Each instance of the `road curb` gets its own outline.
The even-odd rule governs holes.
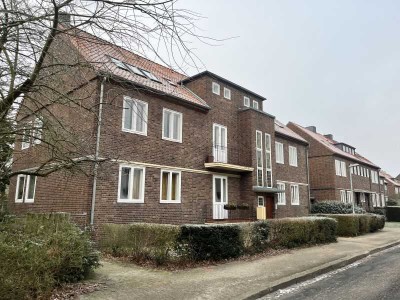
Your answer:
[[[279,283],[269,287],[254,294],[243,299],[246,300],[250,300],[257,299],[266,295],[274,292],[280,289],[286,288],[292,285],[300,283],[318,276],[349,265],[357,261],[373,254],[378,253],[387,249],[400,245],[400,241],[396,241],[376,248],[364,253],[351,257],[345,259],[327,266],[319,269]]]

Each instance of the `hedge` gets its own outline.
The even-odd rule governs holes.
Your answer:
[[[391,222],[400,222],[400,206],[387,206],[386,211],[386,216],[388,221]]]
[[[336,231],[337,223],[334,219],[319,217],[306,217],[302,218],[291,218],[234,224],[186,225],[181,226],[138,223],[122,225],[112,224],[104,224],[102,237],[100,244],[104,252],[117,256],[128,256],[134,259],[147,259],[154,260],[158,263],[164,263],[168,261],[187,259],[198,261],[207,260],[219,260],[239,257],[244,254],[251,254],[263,251],[269,247],[290,248],[299,246],[332,242],[336,241]]]
[[[334,218],[338,221],[337,231],[337,235],[343,237],[352,237],[360,235],[367,233],[374,232],[383,228],[385,224],[385,217],[381,215],[371,214],[358,214],[354,215],[344,214],[324,214],[319,216]]]
[[[270,244],[272,247],[283,248],[292,248],[304,245],[309,245],[336,242],[336,237],[337,223],[334,219],[321,217],[304,217],[302,218],[288,218],[269,220],[270,226]]]
[[[351,203],[345,203],[338,201],[334,201],[326,200],[328,201],[323,201],[314,203],[311,207],[311,213],[314,214],[352,214],[353,212],[353,207]],[[355,213],[359,214],[363,214],[366,213],[364,209],[357,206],[355,206]]]
[[[24,299],[49,298],[54,287],[67,282],[76,282],[86,277],[91,270],[99,265],[99,258],[88,235],[68,220],[68,215],[62,214],[32,214],[21,218],[9,217],[0,222],[0,294],[2,299]]]

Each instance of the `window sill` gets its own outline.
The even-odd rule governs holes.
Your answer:
[[[179,204],[182,202],[179,200],[160,200],[160,203],[165,204]]]
[[[178,140],[165,137],[162,137],[162,139],[168,141],[178,143],[182,143],[182,140]]]
[[[278,162],[278,161],[275,163],[284,165],[286,163],[282,162]]]
[[[278,206],[286,206],[286,203],[277,203]]]
[[[147,136],[147,131],[143,132],[136,131],[127,129],[125,129],[123,127],[122,132],[123,132],[135,134],[145,136]]]
[[[123,199],[119,199],[118,198],[117,203],[128,204],[143,204],[144,202],[144,200],[131,200]]]
[[[299,206],[301,204],[299,203],[291,203],[292,206]]]
[[[291,165],[290,163],[290,166],[294,167],[298,167],[298,165]]]

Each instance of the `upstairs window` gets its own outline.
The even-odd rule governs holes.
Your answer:
[[[36,185],[36,176],[30,175],[18,175],[17,180],[17,182],[15,200],[16,203],[33,203],[34,201]]]
[[[335,165],[336,175],[338,176],[347,177],[346,166],[345,162],[339,160],[335,160]]]
[[[283,144],[279,142],[275,142],[276,154],[276,162],[280,164],[284,164],[284,151]]]
[[[164,108],[163,113],[163,139],[172,141],[177,142],[182,142],[182,114],[178,112]]]
[[[272,174],[272,167],[271,148],[271,137],[270,135],[266,133],[265,136],[265,150],[266,170],[266,186],[271,188],[273,187]]]
[[[148,106],[149,105],[145,102],[127,97],[124,97],[123,104],[123,114],[122,121],[123,131],[144,135],[147,135]]]
[[[250,107],[250,98],[245,96],[244,99],[244,106],[246,107]]]
[[[117,59],[110,57],[111,60],[117,67],[126,71],[129,71],[129,69],[127,65],[126,65],[121,61]]]
[[[289,146],[289,165],[296,167],[298,166],[297,153],[297,148],[292,146]]]
[[[36,118],[34,122],[32,138],[33,138],[33,143],[36,144],[40,144],[42,141],[43,122],[40,118]]]
[[[286,205],[286,201],[285,184],[283,183],[277,183],[277,189],[283,191],[276,194],[278,195],[278,199],[277,204],[280,205]]]
[[[163,203],[180,203],[181,201],[180,197],[181,193],[181,173],[178,171],[161,170],[161,195],[160,202]]]
[[[259,109],[259,105],[258,101],[254,100],[253,101],[253,108],[258,110]]]
[[[31,135],[31,131],[32,129],[29,122],[24,128],[22,134],[21,150],[22,150],[26,149],[30,147]]]
[[[145,169],[144,167],[128,165],[121,165],[119,172],[119,181],[118,202],[123,203],[144,203],[144,193],[145,173]]]
[[[376,171],[372,171],[371,169],[371,179],[372,183],[378,184],[379,180],[378,182],[378,172]]]
[[[291,185],[291,204],[294,205],[299,205],[299,186],[297,185]]]
[[[43,122],[39,117],[36,117],[34,121],[28,122],[24,127],[22,135],[21,149],[23,150],[28,148],[32,145],[39,144],[42,142]]]
[[[220,85],[214,82],[212,82],[212,92],[215,94],[220,95]]]
[[[231,90],[227,88],[224,87],[224,98],[231,100]]]
[[[257,186],[263,186],[263,180],[264,182],[263,173],[263,160],[262,141],[262,132],[260,131],[256,131],[256,150],[257,170]]]

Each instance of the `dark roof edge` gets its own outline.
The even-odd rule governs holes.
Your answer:
[[[256,112],[260,113],[269,117],[275,119],[276,117],[270,114],[263,111],[259,110],[249,107],[243,107],[239,109],[239,113],[242,112],[250,110],[252,110]]]
[[[211,77],[213,77],[225,82],[250,94],[259,98],[263,100],[267,100],[266,98],[241,86],[225,78],[218,75],[207,70],[202,72],[201,72],[192,76],[188,77],[184,79],[177,83],[181,83],[184,84],[194,80],[198,78],[203,76],[208,75]]]
[[[154,89],[136,82],[125,79],[115,75],[104,72],[99,72],[98,77],[106,76],[110,79],[119,82],[115,79],[119,79],[126,83],[142,87],[144,89],[149,91],[150,92],[158,94],[158,95],[173,98],[180,101],[184,102],[183,104],[194,107],[204,111],[208,111],[211,109],[208,105],[206,106],[205,106],[191,102],[187,100],[177,96],[175,96],[169,93],[164,93],[156,89]]]
[[[308,146],[310,144],[306,141],[304,141],[294,137],[275,130],[275,135],[277,135],[285,138]]]

